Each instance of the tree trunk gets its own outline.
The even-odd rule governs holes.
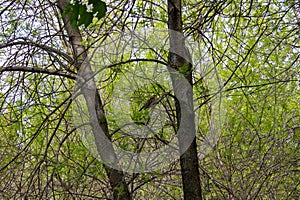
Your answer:
[[[108,163],[104,161],[112,162],[117,164],[116,154],[115,153],[112,145],[110,139],[107,122],[103,106],[99,92],[96,90],[96,86],[92,79],[92,81],[84,82],[82,83],[90,86],[80,88],[83,95],[86,101],[90,118],[93,133],[98,151],[99,154],[102,160],[106,163]],[[87,61],[87,54],[86,50],[82,45],[82,37],[78,28],[78,27],[72,28],[69,22],[69,15],[63,16],[64,27],[69,37],[74,53],[75,61],[75,65],[80,72],[79,76],[84,79],[82,80],[90,79],[90,77],[93,73],[91,67]],[[128,188],[128,186],[125,181],[125,176],[123,172],[119,171],[108,166],[104,164],[105,169],[111,186],[113,191],[113,199],[118,200],[130,200],[131,198]],[[58,0],[58,6],[61,12],[64,10],[69,2],[69,0]],[[105,144],[105,150],[103,147]]]
[[[181,1],[179,0],[168,0],[168,22],[170,41],[169,64],[173,87],[176,98],[176,107],[178,131],[178,136],[180,152],[180,162],[182,178],[184,197],[185,200],[202,200],[200,179],[198,162],[195,132],[195,117],[193,103],[192,76],[192,64],[191,57],[188,50],[185,45],[182,28]],[[172,73],[175,69],[177,73]]]

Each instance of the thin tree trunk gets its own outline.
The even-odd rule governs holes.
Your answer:
[[[92,129],[96,144],[98,152],[102,160],[118,164],[117,163],[117,158],[110,140],[108,126],[104,110],[100,95],[96,89],[96,87],[93,81],[89,81],[89,87],[82,87],[81,91],[86,101],[91,122]],[[75,62],[77,68],[80,72],[79,76],[86,80],[89,79],[91,74],[93,74],[92,70],[88,62],[86,62],[87,56],[86,49],[82,45],[82,37],[78,28],[78,27],[72,28],[69,22],[69,15],[63,16],[64,27],[69,37],[75,56],[76,64]],[[119,171],[108,166],[104,164],[105,169],[111,186],[113,191],[113,200],[130,200],[131,198],[128,188],[128,186],[125,181],[125,176],[123,172]],[[58,0],[58,6],[62,13],[64,11],[70,0]]]
[[[180,157],[180,162],[182,178],[184,197],[185,200],[201,200],[202,196],[200,179],[195,134],[195,122],[193,102],[192,79],[192,70],[191,57],[185,45],[182,28],[181,4],[181,0],[168,0],[168,22],[170,41],[169,63],[173,87],[176,98],[176,107],[178,131],[178,137],[181,156]],[[175,70],[181,73],[181,76],[171,72]],[[183,80],[183,75],[186,79],[187,80]]]

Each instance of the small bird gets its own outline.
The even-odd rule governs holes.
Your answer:
[[[157,99],[156,95],[154,95],[143,105],[144,106],[140,108],[139,111],[143,110],[144,109],[150,108],[152,106],[157,103]]]

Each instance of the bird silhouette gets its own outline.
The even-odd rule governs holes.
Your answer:
[[[157,99],[156,95],[154,95],[138,110],[140,111],[144,109],[150,108],[151,107],[155,104],[157,103]]]

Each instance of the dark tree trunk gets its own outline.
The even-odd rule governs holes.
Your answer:
[[[180,157],[180,161],[182,178],[184,197],[185,200],[202,200],[200,178],[199,171],[195,133],[195,127],[193,102],[192,79],[192,63],[190,54],[185,45],[182,28],[181,4],[181,0],[168,0],[168,22],[170,41],[169,64],[174,92],[177,99],[176,107],[178,130],[178,137],[181,156]],[[181,73],[181,76],[171,72],[174,70]],[[183,80],[183,75],[187,80]]]
[[[93,133],[99,154],[102,160],[115,163],[117,164],[116,156],[113,147],[110,142],[108,126],[104,110],[100,95],[96,89],[96,86],[93,81],[89,81],[89,86],[80,88],[86,101],[90,118]],[[63,17],[64,24],[64,28],[69,36],[72,47],[74,52],[75,60],[77,69],[81,71],[78,75],[84,79],[90,78],[89,76],[93,73],[89,63],[84,61],[88,58],[87,57],[86,49],[82,45],[82,37],[78,28],[78,27],[72,28],[69,22],[69,14]],[[105,169],[111,186],[113,191],[113,200],[130,200],[131,198],[128,188],[128,186],[125,181],[125,176],[123,172],[119,171],[108,166],[104,164]],[[70,0],[58,0],[58,6],[61,12],[65,9]],[[103,149],[103,145],[105,145],[105,150]]]

